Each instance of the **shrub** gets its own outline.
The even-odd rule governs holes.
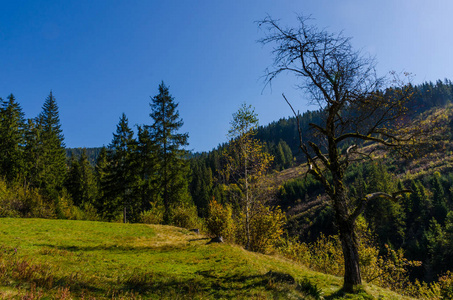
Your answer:
[[[447,273],[440,277],[439,280],[440,291],[441,299],[453,299],[453,273],[449,271],[447,271]]]
[[[283,232],[283,228],[285,224],[286,219],[284,214],[279,207],[272,209],[269,207],[259,203],[255,209],[254,208],[253,214],[250,220],[250,250],[255,252],[268,253],[273,247],[277,245]],[[236,232],[237,232],[237,239],[241,245],[246,245],[245,224],[245,214],[241,213],[239,216],[239,220]]]
[[[251,250],[257,252],[265,253],[271,250],[278,241],[283,233],[283,228],[286,222],[286,219],[284,214],[279,207],[272,209],[268,206],[260,205],[258,209],[257,213],[254,218],[251,219]]]
[[[198,228],[202,227],[202,223],[198,215],[196,206],[192,205],[184,205],[172,208],[170,215],[171,224],[179,227],[188,228],[186,229],[194,228]]]
[[[163,224],[164,207],[157,204],[151,204],[151,209],[143,212],[140,215],[140,222],[147,224]]]
[[[16,181],[7,184],[4,180],[0,179],[0,217],[28,217],[51,218],[55,218],[55,207],[53,203],[48,201],[39,194],[38,190],[27,185]]]
[[[224,206],[214,200],[211,200],[208,205],[208,217],[206,220],[206,225],[207,229],[212,236],[222,236],[225,240],[230,241],[234,241],[234,236],[235,226],[234,221],[232,217],[232,208],[229,204]]]

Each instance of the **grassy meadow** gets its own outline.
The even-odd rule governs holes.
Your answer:
[[[403,299],[394,293],[372,286],[364,286],[365,292],[353,296],[339,294],[342,282],[340,278],[311,271],[303,266],[279,257],[248,252],[237,246],[226,244],[209,244],[209,238],[194,233],[184,229],[168,226],[59,220],[1,218],[0,223],[0,299],[230,299]]]

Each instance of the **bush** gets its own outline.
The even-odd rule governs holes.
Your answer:
[[[7,184],[4,180],[0,179],[0,217],[26,217],[49,218],[55,218],[55,207],[53,203],[48,201],[40,195],[37,189],[32,188],[17,181],[13,182]]]
[[[206,220],[206,225],[207,229],[212,236],[216,237],[220,236],[224,238],[225,240],[233,242],[234,238],[235,225],[232,216],[232,207],[229,205],[223,206],[219,203],[213,200],[208,203],[208,217]]]
[[[163,224],[164,207],[157,204],[151,204],[151,209],[143,212],[140,215],[140,222],[147,224]]]
[[[170,222],[172,225],[189,229],[194,228],[198,228],[202,227],[202,223],[198,215],[196,206],[192,205],[182,205],[184,206],[175,207],[171,209],[170,216]]]
[[[280,238],[283,233],[283,229],[286,219],[284,214],[279,207],[272,209],[269,207],[262,204],[258,204],[250,220],[250,250],[255,252],[268,253],[274,246],[278,244]],[[239,216],[239,220],[237,230],[237,239],[241,245],[246,245],[245,222],[245,214],[243,213]]]
[[[439,280],[440,291],[441,299],[453,299],[453,273],[449,271],[447,271],[447,273],[440,277]]]

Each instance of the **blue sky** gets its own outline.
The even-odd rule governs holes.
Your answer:
[[[264,88],[263,77],[265,68],[272,63],[271,49],[255,42],[264,35],[255,22],[269,15],[288,25],[295,24],[297,14],[312,15],[317,25],[332,32],[343,31],[345,36],[351,36],[354,47],[377,57],[378,72],[382,75],[392,70],[414,73],[414,83],[447,78],[453,79],[453,54],[452,50],[453,6],[452,1],[390,0],[301,0],[297,1],[273,0],[226,1],[222,0],[136,1],[103,0],[49,1],[0,0],[0,98],[14,93],[28,119],[37,116],[51,89],[60,108],[60,115],[66,146],[71,147],[95,147],[109,144],[121,114],[125,112],[131,125],[151,123],[149,103],[152,96],[156,95],[159,82],[164,81],[179,104],[180,115],[184,120],[182,131],[189,133],[189,150],[208,151],[225,141],[231,116],[243,102],[254,105],[262,125],[292,114],[280,95],[283,91],[300,111],[316,108],[307,105],[303,94],[294,88],[295,82],[291,76],[282,76],[269,88]]]

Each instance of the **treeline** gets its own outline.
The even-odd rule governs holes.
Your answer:
[[[183,226],[197,218],[197,213],[189,191],[189,166],[187,158],[188,154],[184,149],[187,144],[188,134],[178,132],[183,123],[178,111],[177,106],[167,87],[162,83],[159,87],[159,94],[152,98],[150,117],[153,124],[136,126],[136,134],[129,126],[127,117],[123,114],[118,124],[111,143],[105,148],[100,149],[98,155],[88,156],[85,150],[72,150],[68,160],[65,148],[55,97],[51,93],[44,103],[42,111],[38,117],[25,121],[23,112],[12,94],[1,103],[0,158],[0,176],[1,180],[0,199],[0,216],[39,217],[48,217],[136,222],[151,218],[157,223],[161,222]],[[96,156],[95,164],[89,162]]]
[[[70,159],[74,156],[75,157],[80,157],[84,151],[90,163],[91,163],[94,167],[100,154],[102,150],[102,147],[97,147],[95,148],[66,148],[66,155],[68,159]]]
[[[1,99],[0,116],[0,172],[2,189],[4,196],[0,198],[0,216],[26,216],[49,217],[61,216],[61,206],[59,200],[64,197],[63,188],[67,172],[64,139],[58,114],[58,107],[51,91],[43,105],[41,113],[35,118],[25,120],[20,104],[16,100],[13,94],[9,95],[6,100]]]

